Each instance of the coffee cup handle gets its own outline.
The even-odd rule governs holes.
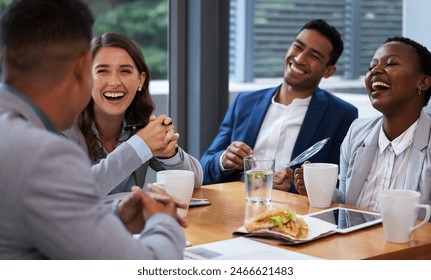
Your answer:
[[[426,215],[424,219],[418,224],[414,226],[410,229],[410,232],[412,232],[421,226],[428,222],[429,222],[431,213],[431,209],[430,205],[423,204],[419,204],[418,203],[417,208],[421,208],[425,209],[426,213]]]

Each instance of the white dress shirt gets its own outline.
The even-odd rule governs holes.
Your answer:
[[[311,96],[304,99],[294,99],[291,104],[285,105],[275,102],[275,95],[272,100],[261,127],[253,150],[255,155],[265,155],[275,157],[275,170],[279,170],[290,162],[293,149],[311,99]]]
[[[408,166],[411,152],[411,146],[415,133],[418,120],[399,136],[391,142],[386,136],[383,130],[383,125],[380,129],[378,144],[379,151],[374,158],[371,169],[373,172],[368,175],[367,179],[358,199],[357,206],[370,209],[379,210],[378,195],[382,190],[393,189],[404,189],[407,182],[405,182],[407,166]]]

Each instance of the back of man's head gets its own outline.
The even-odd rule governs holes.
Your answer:
[[[325,21],[321,19],[316,19],[318,20],[313,20],[305,24],[298,33],[305,29],[315,30],[323,35],[328,38],[331,43],[333,48],[330,59],[327,65],[335,65],[342,53],[344,48],[343,42],[340,34],[335,27],[330,25]]]
[[[41,75],[43,71],[53,71],[52,75],[61,75],[61,69],[54,70],[63,61],[71,60],[88,51],[92,35],[93,16],[87,5],[79,0],[14,0],[5,10],[0,21],[0,46],[2,53],[3,64],[5,72],[16,78],[21,74],[36,74]]]

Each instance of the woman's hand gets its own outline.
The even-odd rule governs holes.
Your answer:
[[[158,149],[153,151],[153,155],[159,158],[170,158],[176,155],[178,146],[177,145],[177,140],[179,139],[180,135],[177,133],[173,133],[166,147]]]
[[[161,115],[157,117],[151,116],[148,124],[143,128],[136,132],[136,135],[142,138],[149,147],[154,155],[154,151],[164,151],[165,154],[170,153],[173,157],[172,152],[175,149],[176,141],[180,136],[174,131],[174,126],[171,118],[165,115]]]
[[[294,174],[294,184],[297,191],[300,195],[302,195],[307,196],[307,192],[305,186],[304,178],[303,173],[303,165],[311,162],[307,161],[300,167],[295,169]]]

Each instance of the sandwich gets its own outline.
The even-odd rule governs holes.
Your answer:
[[[291,210],[287,207],[282,207],[276,209],[270,210],[249,219],[245,223],[245,227],[248,232],[252,232],[267,229],[272,231],[279,232],[297,239],[306,239],[308,236],[308,225],[303,218],[297,216],[295,212]]]

